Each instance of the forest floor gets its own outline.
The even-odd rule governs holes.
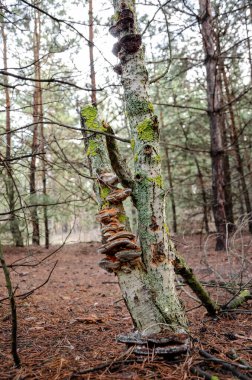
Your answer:
[[[217,375],[219,379],[252,378],[252,371],[247,367],[252,365],[252,304],[250,300],[235,311],[213,318],[209,317],[203,307],[199,307],[190,290],[178,283],[178,290],[185,306],[190,324],[191,344],[190,352],[184,357],[171,360],[152,357],[138,358],[131,354],[124,345],[116,342],[116,337],[119,333],[132,331],[131,320],[122,300],[116,277],[99,268],[98,263],[101,257],[96,252],[99,243],[80,243],[65,246],[54,253],[57,247],[51,247],[49,251],[43,248],[30,247],[22,248],[4,247],[6,262],[20,264],[10,272],[16,293],[18,321],[18,351],[22,365],[19,369],[14,368],[10,348],[11,331],[10,314],[8,302],[2,300],[7,294],[1,270],[0,279],[0,379],[43,379],[47,380],[76,379],[168,379],[179,380],[201,378],[191,372],[192,367],[197,367],[211,375]],[[176,237],[175,241],[178,248],[199,277],[207,286],[214,298],[223,304],[232,298],[232,294],[219,287],[213,282],[239,284],[251,281],[252,253],[252,236],[237,236],[230,243],[228,252],[214,252],[214,236],[205,237],[193,236]],[[231,363],[238,373],[235,375],[220,364],[213,363],[200,355],[200,349],[206,351],[227,363]],[[36,267],[24,266],[37,264],[42,260]],[[52,255],[43,261],[48,254]],[[38,286],[45,284],[33,292]],[[50,275],[56,262],[56,266]]]

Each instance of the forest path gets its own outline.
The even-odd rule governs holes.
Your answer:
[[[12,273],[13,286],[18,286],[16,294],[26,293],[44,283],[57,260],[59,260],[48,282],[30,296],[24,299],[18,298],[18,340],[19,354],[23,365],[21,369],[14,369],[10,352],[10,328],[9,307],[6,301],[0,303],[0,379],[43,379],[47,380],[72,379],[197,379],[190,372],[190,367],[204,361],[199,355],[198,348],[200,347],[220,358],[230,361],[226,355],[232,350],[243,359],[249,361],[252,348],[251,321],[251,303],[243,306],[243,314],[231,314],[228,318],[214,319],[209,318],[202,307],[192,310],[188,314],[192,336],[194,340],[191,354],[182,361],[175,364],[168,362],[153,362],[147,357],[144,363],[129,363],[124,345],[116,343],[115,338],[117,334],[131,330],[131,320],[122,300],[116,277],[99,268],[100,255],[96,253],[98,243],[80,243],[65,246],[38,266],[32,268],[24,266],[17,267]],[[236,253],[216,253],[212,250],[214,238],[207,239],[208,246],[204,253],[204,244],[200,245],[200,236],[176,237],[178,247],[200,278],[208,282],[216,277],[213,269],[218,271],[217,277],[226,279],[239,271],[242,263],[237,257],[238,249],[245,251],[246,269],[243,273],[245,277],[251,275],[252,248],[250,236],[242,237],[242,241],[237,242]],[[27,258],[18,263],[35,263],[54,251],[55,247],[50,248],[49,252],[43,248],[30,247],[24,248],[4,247],[6,262],[11,263],[23,257]],[[79,371],[100,365],[120,358],[127,361],[123,364],[80,375]],[[194,308],[198,304],[182,291],[181,295],[187,310]],[[219,289],[209,288],[216,298],[226,302],[228,293],[224,293]],[[2,273],[0,271],[0,300],[7,295]],[[207,369],[209,373],[220,373],[220,368],[208,364]],[[232,374],[222,372],[220,379],[232,379]],[[208,267],[204,262],[207,257]]]

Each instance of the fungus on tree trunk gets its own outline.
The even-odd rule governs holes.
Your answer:
[[[105,226],[102,230],[103,245],[98,249],[98,253],[105,254],[106,258],[101,260],[100,265],[102,268],[110,272],[117,272],[121,267],[121,263],[125,268],[125,264],[141,257],[141,252],[140,248],[137,244],[135,235],[129,231],[127,231],[125,225],[120,223],[119,219],[122,208],[122,203],[131,193],[131,189],[127,189],[113,188],[109,195],[106,196],[105,201],[109,203],[107,207],[102,209],[97,216],[97,220]],[[104,184],[104,174],[101,180]]]

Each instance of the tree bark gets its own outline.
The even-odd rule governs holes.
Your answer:
[[[206,61],[207,91],[208,113],[210,125],[211,149],[212,171],[213,211],[217,233],[216,246],[216,251],[224,250],[226,247],[226,226],[227,220],[225,206],[226,199],[225,194],[224,158],[225,154],[223,140],[223,115],[221,111],[221,87],[220,72],[218,66],[218,48],[216,42],[211,5],[209,0],[199,0],[200,10],[201,33],[203,38],[203,43],[206,56],[205,63]]]
[[[12,236],[13,241],[15,245],[21,247],[24,245],[22,235],[19,226],[19,222],[17,217],[14,211],[15,209],[15,187],[12,169],[11,162],[9,161],[11,157],[11,143],[12,145],[11,136],[11,125],[10,110],[11,106],[9,89],[8,84],[8,77],[4,76],[5,93],[6,113],[6,162],[5,166],[7,174],[6,185],[6,191],[8,199],[10,214],[10,229]],[[7,36],[4,27],[4,22],[1,25],[1,30],[3,45],[3,62],[4,70],[8,70],[7,43]]]

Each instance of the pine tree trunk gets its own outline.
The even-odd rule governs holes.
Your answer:
[[[169,194],[171,202],[172,211],[173,223],[173,232],[177,234],[177,221],[176,206],[174,193],[173,182],[169,153],[169,151],[166,143],[164,147],[164,148],[167,170],[169,185]],[[164,127],[164,122],[163,113],[161,109],[160,114],[160,127],[161,131],[163,131],[165,126]],[[159,103],[160,101],[160,97],[158,92],[158,97],[157,99]]]
[[[39,116],[39,101],[40,99],[39,82],[37,82],[34,87],[33,102],[33,120],[34,126],[33,130],[32,151],[32,156],[30,166],[30,192],[31,201],[34,205],[37,203],[36,178],[36,153],[38,152],[39,144],[38,138]],[[33,38],[34,42],[33,46],[34,56],[35,75],[35,79],[39,80],[39,51],[40,47],[39,34],[39,14],[35,9],[34,28],[34,34]],[[37,206],[31,208],[32,234],[32,244],[36,245],[40,245],[40,234],[38,213]]]
[[[176,206],[174,192],[173,184],[173,180],[172,176],[170,159],[169,155],[169,151],[166,145],[164,149],[165,154],[167,170],[169,183],[169,194],[171,201],[172,210],[173,222],[173,232],[176,233],[177,233],[177,221]]]
[[[11,128],[10,107],[11,107],[9,90],[8,85],[8,77],[4,76],[5,93],[6,113],[6,160],[7,160],[5,165],[7,177],[6,182],[6,191],[8,199],[10,214],[10,229],[12,236],[13,241],[16,246],[23,247],[23,240],[19,225],[18,219],[15,213],[15,190],[13,174],[11,165],[10,161],[11,155]],[[4,25],[3,22],[1,26],[1,30],[3,45],[3,65],[6,72],[8,67],[7,62],[7,36],[4,29]]]
[[[223,64],[222,72],[226,95],[227,100],[230,119],[230,123],[231,131],[230,129],[231,137],[231,142],[234,147],[235,151],[236,163],[237,170],[240,176],[240,180],[242,189],[242,194],[244,198],[245,203],[246,211],[248,215],[248,225],[250,233],[252,233],[252,210],[251,203],[247,186],[244,173],[243,164],[243,160],[240,152],[239,139],[236,126],[235,118],[232,101],[232,97],[231,93],[229,89],[229,84],[224,65]]]
[[[201,30],[206,57],[207,94],[208,108],[208,113],[210,124],[211,150],[212,168],[213,211],[217,233],[216,246],[217,251],[226,249],[226,225],[227,221],[225,207],[225,187],[224,164],[223,126],[223,116],[221,111],[221,87],[220,74],[218,66],[218,51],[215,36],[211,6],[210,1],[206,0],[199,0],[200,10]]]

